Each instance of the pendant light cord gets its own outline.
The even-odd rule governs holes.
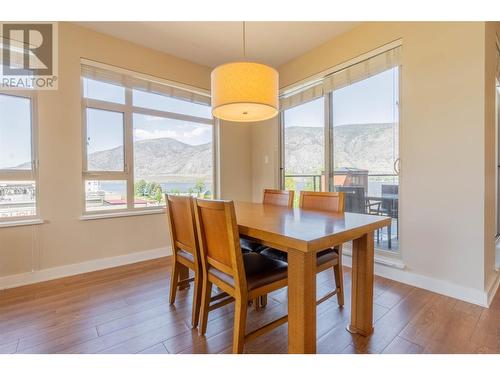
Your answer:
[[[243,29],[243,54],[245,60],[246,58],[246,25],[244,20],[242,25]]]

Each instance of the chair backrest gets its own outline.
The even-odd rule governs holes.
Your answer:
[[[263,204],[275,205],[287,207],[293,207],[294,191],[284,190],[265,189],[263,197]]]
[[[342,192],[345,194],[344,198],[345,204],[345,208],[344,208],[346,212],[361,213],[366,213],[365,190],[363,186],[337,186],[336,189],[338,192]]]
[[[246,282],[238,229],[233,201],[195,199],[195,216],[200,246],[201,259],[201,263],[205,273],[212,267],[234,278],[234,285],[246,288]]]
[[[399,186],[400,185],[381,185],[381,193],[384,194],[398,194]]]
[[[301,191],[300,198],[299,207],[308,210],[323,211],[340,213],[344,212],[344,192],[323,192]]]
[[[198,262],[199,256],[199,248],[194,213],[194,205],[193,198],[186,196],[167,195],[165,197],[166,199],[167,213],[171,239],[174,252],[175,253],[180,249],[192,254],[196,262]]]

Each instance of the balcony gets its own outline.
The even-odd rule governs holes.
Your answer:
[[[372,174],[365,170],[353,168],[341,168],[334,172],[332,184],[335,191],[341,191],[345,193],[345,212],[351,212],[387,216],[392,218],[392,225],[375,233],[375,245],[377,249],[395,252],[399,251],[399,230],[398,225],[399,197],[398,174]],[[297,191],[294,204],[298,207],[299,192],[303,190],[312,191],[328,191],[324,174],[293,174],[285,173],[284,180],[286,189]]]

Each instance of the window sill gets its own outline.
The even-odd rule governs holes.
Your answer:
[[[34,219],[25,219],[19,220],[5,221],[1,221],[0,224],[0,228],[13,227],[21,226],[38,225],[43,224],[45,221],[42,219],[36,218]]]
[[[106,213],[88,213],[81,216],[80,220],[84,221],[91,220],[96,220],[114,218],[124,217],[137,216],[149,215],[160,214],[165,214],[165,208],[161,208],[159,209],[142,210],[132,211],[126,211]]]

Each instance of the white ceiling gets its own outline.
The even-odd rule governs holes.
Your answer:
[[[83,26],[107,34],[204,65],[214,67],[222,63],[243,59],[243,22],[177,22],[78,22]],[[356,26],[359,22],[246,22],[246,59],[265,63],[276,67],[292,59],[338,35]]]

